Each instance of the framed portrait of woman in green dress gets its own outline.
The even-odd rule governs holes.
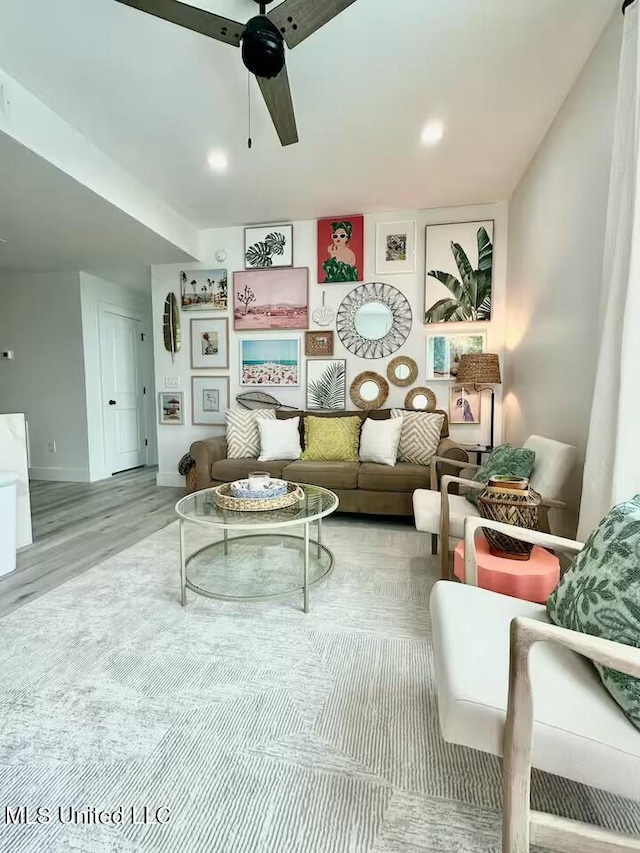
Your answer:
[[[352,216],[339,216],[318,220],[318,280],[319,284],[359,282],[364,281],[364,218],[361,214]]]

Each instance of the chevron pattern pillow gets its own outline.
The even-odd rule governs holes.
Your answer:
[[[271,409],[259,409],[250,411],[238,410],[227,410],[226,414],[227,428],[227,458],[257,458],[260,454],[260,436],[258,424],[258,420],[263,418],[276,419],[275,411]]]
[[[429,412],[411,412],[400,409],[391,409],[391,418],[403,418],[402,430],[398,450],[398,461],[421,465],[430,465],[432,458],[436,455],[440,440],[445,415]]]

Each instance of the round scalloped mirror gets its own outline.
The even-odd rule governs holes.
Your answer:
[[[424,387],[416,387],[409,392],[405,399],[405,408],[420,411],[434,411],[437,403],[435,395],[431,389]]]
[[[386,357],[398,350],[406,341],[412,325],[412,313],[408,300],[398,289],[384,283],[375,282],[359,285],[347,294],[339,307],[336,320],[337,333],[342,343],[349,351],[362,358],[372,359]]]
[[[358,375],[353,381],[350,387],[350,397],[353,403],[359,408],[365,410],[376,409],[381,407],[387,399],[389,391],[389,386],[386,380],[380,375],[370,371],[366,371]]]
[[[418,366],[414,359],[407,356],[398,356],[390,361],[387,370],[387,376],[390,382],[399,387],[406,387],[414,382],[418,375]]]

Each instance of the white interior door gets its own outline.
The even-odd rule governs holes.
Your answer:
[[[106,463],[112,474],[146,464],[142,376],[139,343],[141,339],[141,325],[139,320],[105,311],[100,316],[101,363]]]

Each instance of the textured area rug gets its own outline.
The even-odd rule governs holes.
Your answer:
[[[427,538],[404,526],[334,518],[325,525],[325,540],[336,554],[337,566],[331,579],[312,593],[310,614],[302,613],[300,596],[266,604],[220,603],[188,593],[189,606],[181,609],[178,598],[178,532],[175,524],[0,620],[0,849],[16,853],[76,851],[95,853],[243,851],[326,853],[425,853],[435,851],[486,853],[499,850],[500,768],[497,759],[443,743],[438,730],[427,598],[438,573],[438,561],[427,554]],[[552,777],[537,775],[534,781],[535,806],[639,834],[640,807]]]

